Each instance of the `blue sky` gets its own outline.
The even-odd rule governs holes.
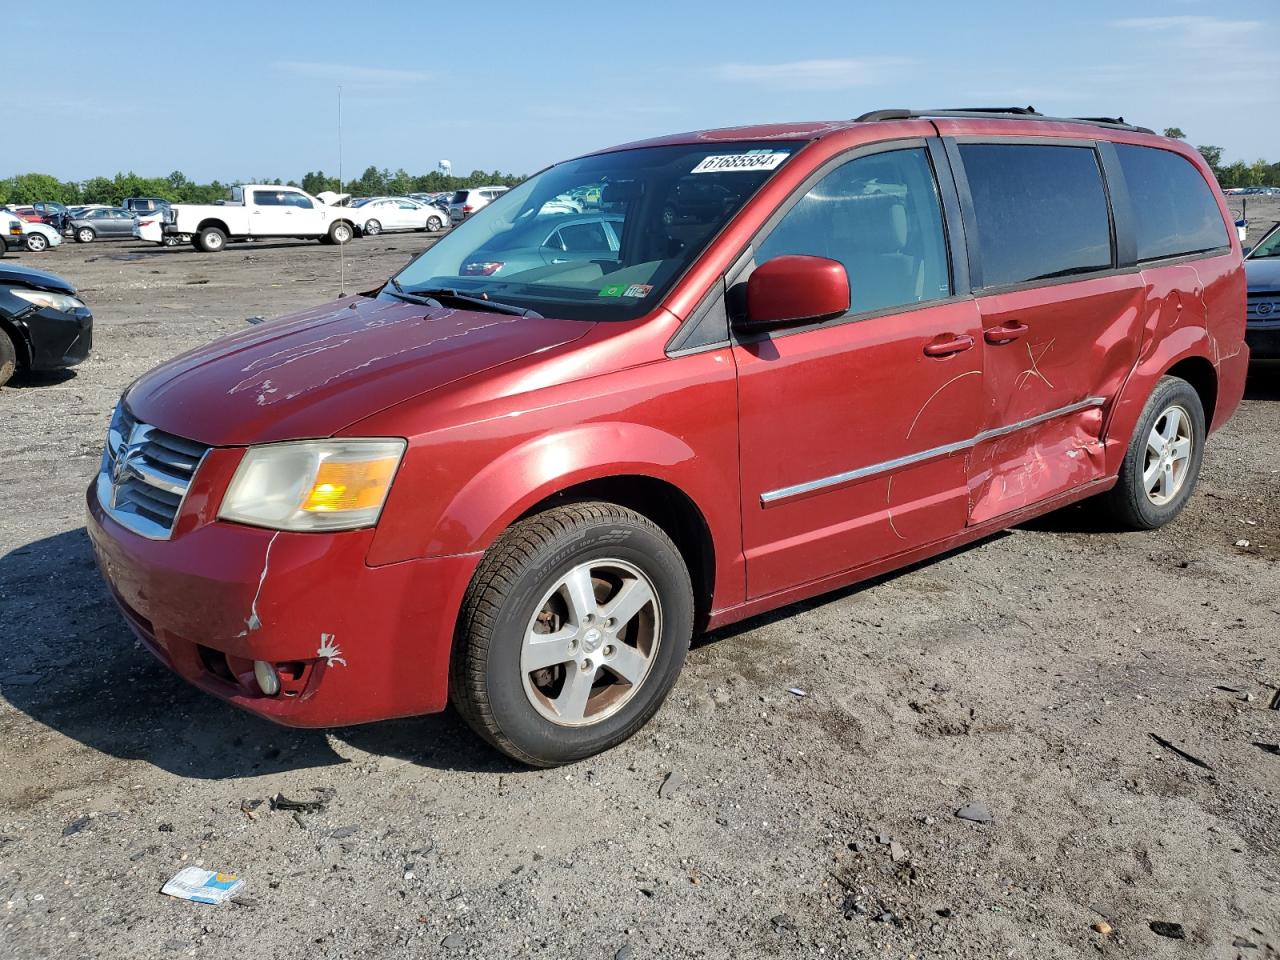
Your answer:
[[[1115,115],[1156,128],[1179,125],[1193,143],[1222,145],[1228,158],[1280,160],[1280,55],[1280,4],[1270,0],[1224,4],[1186,0],[1049,3],[915,0],[773,2],[492,0],[486,4],[367,0],[363,3],[129,2],[7,0],[3,17],[8,51],[32,68],[14,72],[0,93],[15,137],[0,152],[0,175],[39,170],[70,180],[127,170],[159,176],[178,168],[194,179],[299,178],[310,169],[338,172],[337,87],[343,86],[343,173],[349,178],[371,164],[421,174],[446,157],[458,173],[478,168],[523,173],[589,149],[666,132],[760,121],[842,118],[878,107],[1031,104],[1047,114]],[[46,50],[48,69],[34,69]]]

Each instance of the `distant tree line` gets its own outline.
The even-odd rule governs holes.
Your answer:
[[[1211,168],[1223,188],[1230,188],[1264,186],[1280,186],[1280,163],[1273,163],[1260,158],[1252,163],[1238,160],[1224,166],[1222,162],[1224,149],[1215,145],[1201,145],[1196,148]],[[1185,139],[1185,134],[1178,126],[1163,130],[1165,136],[1178,139]]]
[[[27,173],[0,180],[0,204],[28,204],[40,201],[56,201],[68,206],[93,203],[116,204],[127,197],[160,197],[175,202],[208,203],[227,198],[231,187],[247,182],[286,185],[281,179],[255,179],[222,184],[218,179],[204,185],[191,181],[179,170],[164,177],[142,177],[132,172],[118,173],[113,177],[96,177],[83,181],[63,181],[44,173]],[[476,170],[466,176],[445,175],[437,172],[414,176],[401,169],[394,172],[370,166],[357,178],[341,184],[337,177],[329,177],[322,171],[308,172],[300,182],[287,181],[288,186],[300,187],[313,194],[327,190],[359,196],[398,195],[416,192],[441,192],[488,184],[515,185],[525,178],[509,174]]]

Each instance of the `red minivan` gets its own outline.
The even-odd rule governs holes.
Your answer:
[[[1114,119],[1058,120],[1025,110],[897,111],[840,122],[778,124],[697,132],[630,144],[555,165],[526,180],[455,229],[379,288],[232,335],[161,365],[127,389],[112,419],[100,473],[88,491],[89,529],[101,568],[130,626],[154,654],[199,688],[285,725],[330,726],[440,711],[450,699],[481,737],[533,766],[572,762],[623,741],[646,723],[675,683],[692,635],[911,563],[1087,497],[1127,528],[1155,528],[1175,518],[1195,487],[1207,434],[1225,422],[1241,399],[1247,366],[1241,247],[1211,172],[1192,148]]]

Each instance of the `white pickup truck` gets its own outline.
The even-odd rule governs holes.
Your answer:
[[[267,237],[316,239],[326,243],[345,244],[362,231],[364,218],[357,209],[328,205],[302,190],[286,186],[249,184],[232,188],[232,199],[220,204],[173,204],[163,227],[163,238],[171,244],[174,238],[189,237],[196,248],[207,253],[223,250],[228,240]]]

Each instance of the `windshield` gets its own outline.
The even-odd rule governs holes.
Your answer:
[[[1280,222],[1271,228],[1263,237],[1258,244],[1249,254],[1247,259],[1258,259],[1276,257],[1280,258]]]
[[[395,278],[403,294],[446,288],[566,319],[629,319],[650,311],[724,226],[802,144],[741,142],[651,147],[586,157],[554,166],[496,198],[402,270]]]

